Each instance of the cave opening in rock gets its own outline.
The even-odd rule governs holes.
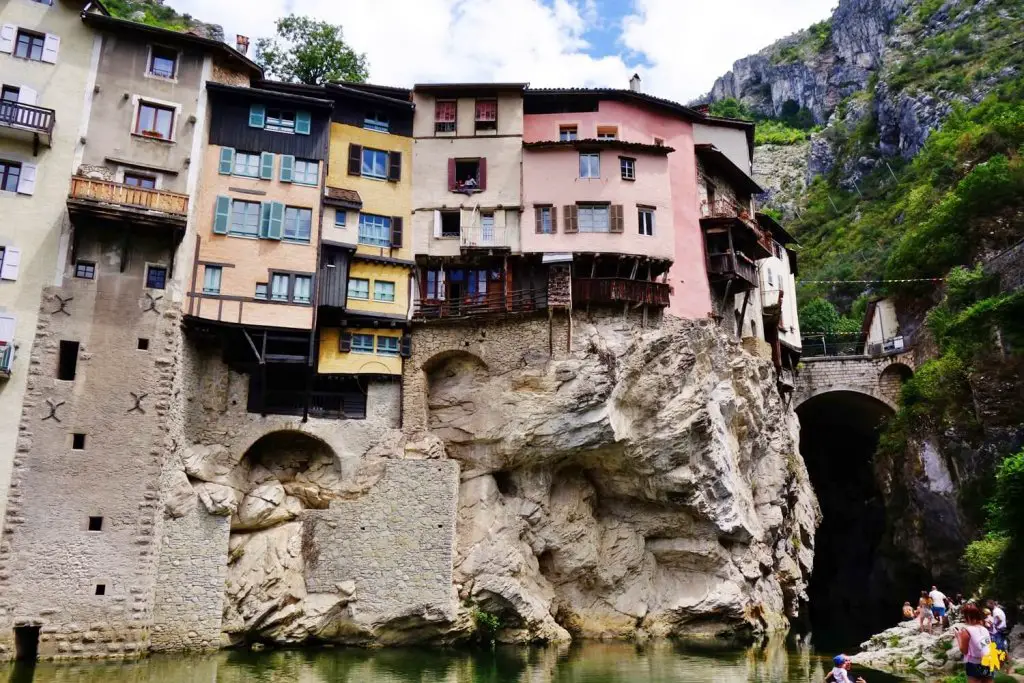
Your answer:
[[[928,580],[887,552],[885,538],[887,527],[885,504],[874,467],[874,455],[882,427],[893,411],[888,405],[868,395],[850,391],[832,391],[813,397],[796,408],[801,424],[800,447],[822,511],[822,521],[816,533],[813,571],[808,588],[809,605],[802,606],[804,626],[812,631],[816,645],[849,648],[897,622],[903,602],[914,598]]]

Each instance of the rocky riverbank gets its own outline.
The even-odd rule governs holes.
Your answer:
[[[873,636],[861,645],[861,652],[851,657],[855,665],[897,673],[935,674],[952,671],[962,660],[962,656],[956,644],[953,628],[945,629],[934,629],[933,633],[922,633],[916,620],[904,622]]]

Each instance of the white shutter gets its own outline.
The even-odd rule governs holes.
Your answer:
[[[23,85],[19,87],[19,91],[18,102],[22,104],[31,105],[35,105],[37,101],[38,93],[33,89]]]
[[[0,52],[13,53],[16,38],[17,26],[12,24],[4,24],[0,29]]]
[[[439,273],[438,278],[437,291],[437,295],[439,300],[445,300],[446,296],[446,272],[442,269]]]
[[[438,210],[434,210],[434,221],[433,236],[436,238],[440,238],[442,233],[442,223],[441,212]]]
[[[56,63],[59,50],[60,42],[59,36],[52,34],[46,34],[44,44],[42,56],[42,61],[50,63]]]
[[[13,343],[15,327],[15,318],[8,314],[0,313],[0,342]]]
[[[7,280],[17,280],[19,270],[20,258],[20,249],[12,247],[5,247],[3,258],[2,266],[0,266],[0,279]]]
[[[18,184],[17,193],[19,194],[30,195],[34,194],[34,190],[36,181],[36,175],[37,169],[36,165],[32,164],[23,163],[21,169],[21,173]]]

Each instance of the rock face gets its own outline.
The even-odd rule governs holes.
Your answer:
[[[792,145],[780,145],[768,144],[757,146],[754,151],[754,179],[766,192],[758,198],[759,203],[781,210],[786,219],[791,218],[795,213],[799,199],[806,187],[806,179],[811,151],[811,143],[806,142]]]
[[[861,652],[851,657],[855,664],[875,669],[905,674],[933,674],[953,670],[962,660],[962,656],[956,644],[954,630],[935,627],[933,633],[921,633],[917,620],[911,620],[899,624],[876,635],[861,645]]]

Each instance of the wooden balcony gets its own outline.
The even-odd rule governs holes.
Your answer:
[[[586,304],[590,303],[603,304],[625,303],[644,304],[656,306],[668,306],[672,287],[666,283],[641,280],[633,280],[625,278],[572,278],[572,296],[574,304]]]
[[[472,294],[455,299],[447,299],[443,300],[431,299],[419,301],[414,310],[413,319],[421,321],[438,321],[442,320],[453,321],[531,313],[547,309],[546,294],[544,290],[531,288],[506,292],[496,292],[484,294]]]
[[[52,136],[55,123],[55,112],[51,109],[16,102],[0,101],[0,133],[6,137],[25,139],[33,142],[37,154],[39,144],[45,144],[48,148],[52,143]]]
[[[757,288],[759,282],[755,263],[741,252],[730,251],[723,253],[709,253],[707,267],[709,279],[713,281],[721,281],[734,280],[733,291],[740,292]]]
[[[740,235],[738,230],[734,238],[737,244],[744,245],[749,243],[752,248],[751,255],[754,259],[767,258],[774,255],[772,234],[760,227],[755,218],[747,209],[727,199],[718,199],[710,202],[706,201],[701,202],[700,211],[702,224],[706,226],[727,224],[737,227],[741,227],[744,234]]]
[[[184,230],[187,220],[189,200],[188,195],[159,190],[148,189],[102,180],[73,176],[67,203],[71,216],[88,215],[95,218],[121,221],[132,223],[169,226]]]

